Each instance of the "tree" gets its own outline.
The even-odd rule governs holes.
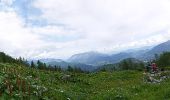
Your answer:
[[[46,69],[47,67],[46,63],[43,63],[43,69]]]
[[[3,52],[0,52],[0,62],[5,63],[17,63],[17,60],[8,55]]]
[[[158,65],[158,66],[163,68],[164,67],[168,67],[169,66],[170,68],[170,52],[164,52],[164,53],[160,55],[159,59],[156,61]]]
[[[60,66],[56,66],[55,64],[54,69],[55,67],[55,71],[60,71],[58,72],[62,71],[61,67]]]
[[[105,69],[107,68],[103,68],[99,71],[104,72],[108,71]]]
[[[121,66],[123,70],[128,70],[129,68],[128,62],[125,60],[123,62],[122,60]]]
[[[50,65],[48,65],[48,69],[51,70],[55,69]]]
[[[121,69],[119,70],[142,70],[144,67],[144,63],[141,61],[135,59],[129,58],[130,59],[126,59],[120,62],[119,66]]]
[[[8,55],[3,52],[0,52],[0,62],[5,63],[14,63],[26,66],[28,67],[29,65],[27,60],[21,57],[15,59]]]
[[[38,60],[37,63],[38,70],[39,69],[43,69],[44,68],[44,64],[42,62]]]
[[[72,72],[73,72],[73,68],[70,66],[68,66],[67,71]]]
[[[36,66],[32,60],[31,63],[31,68],[36,68]]]
[[[74,67],[73,71],[77,73],[82,73],[84,71],[79,67]]]

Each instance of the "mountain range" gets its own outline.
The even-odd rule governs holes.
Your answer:
[[[95,65],[97,66],[98,65],[110,63],[111,64],[119,62],[124,59],[129,58],[135,58],[143,61],[146,60],[153,59],[155,55],[155,54],[159,54],[158,55],[164,52],[170,51],[170,39],[169,41],[162,43],[150,49],[146,49],[126,51],[115,54],[110,55],[98,53],[96,52],[90,52],[78,54],[74,55],[67,60],[70,62],[77,62],[81,63],[88,64],[95,66]]]
[[[155,54],[159,54],[158,55],[164,52],[170,51],[170,39],[169,41],[162,43],[151,48],[147,48],[136,50],[129,50],[115,54],[110,54],[112,55],[91,51],[93,52],[88,52],[72,55],[69,59],[65,61],[60,59],[41,59],[39,60],[50,65],[57,65],[62,67],[63,68],[67,68],[69,65],[75,67],[79,67],[84,70],[93,70],[101,66],[108,64],[114,64],[119,62],[125,59],[132,58],[134,58],[143,61],[153,59],[155,56]]]
[[[47,65],[56,66],[54,65],[61,67],[62,69],[66,69],[69,67],[67,66],[76,67],[78,68],[79,67],[84,71],[91,71],[97,68],[94,68],[96,67],[86,64],[80,63],[68,62],[61,59],[45,58],[47,59],[39,59],[39,61],[40,61],[47,64]],[[35,64],[38,60],[33,60]],[[31,63],[30,61],[29,63]]]

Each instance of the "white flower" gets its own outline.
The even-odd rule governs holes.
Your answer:
[[[72,100],[69,98],[67,98],[67,100]]]

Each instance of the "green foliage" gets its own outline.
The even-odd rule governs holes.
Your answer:
[[[106,68],[101,68],[100,71],[102,72],[106,72],[107,71]]]
[[[22,65],[23,65],[27,67],[29,67],[30,66],[27,61],[27,60],[21,57],[20,56],[17,60],[16,58],[16,63]],[[8,63],[9,63],[9,62],[8,61]]]
[[[103,66],[98,68],[96,71],[107,72],[105,71],[109,72],[118,71],[118,69],[119,65],[117,64],[105,64],[107,65],[103,65]]]
[[[27,61],[23,58],[19,57],[18,59],[15,59],[8,55],[3,52],[0,52],[0,63],[14,63],[26,66],[28,67],[29,65]]]
[[[46,64],[41,62],[41,60],[40,62],[38,59],[37,64],[38,69],[46,69],[47,68]]]
[[[22,66],[15,64],[0,63],[0,99],[5,100],[12,100],[10,99],[19,100],[31,100],[29,99],[36,100],[65,100],[69,99],[74,100],[144,100],[142,99],[149,100],[164,100],[169,98],[170,86],[169,88],[170,81],[169,79],[159,84],[151,84],[143,82],[143,76],[142,72],[136,71],[132,71],[128,70],[128,71],[107,72],[87,73],[89,74],[84,73],[64,72],[53,71],[47,70],[41,70]],[[12,87],[11,91],[8,86]]]
[[[118,63],[114,64],[107,64],[97,69],[97,71],[106,71],[110,72],[124,70],[135,70],[142,71],[144,68],[144,63],[143,62],[133,58],[127,58],[129,59],[125,59]]]
[[[77,67],[76,67],[73,69],[73,72],[79,73],[83,73],[85,71],[81,70],[81,68]]]
[[[143,70],[144,68],[144,63],[143,62],[135,61],[133,60],[135,59],[126,59],[124,60],[119,63],[119,68],[120,66],[121,70]]]
[[[32,60],[31,63],[31,68],[36,68],[36,66]]]
[[[158,61],[156,61],[159,67],[163,68],[169,66],[170,66],[170,52],[164,52],[164,53],[160,55],[160,57],[156,60]]]
[[[167,78],[166,80],[159,84],[146,83],[143,81],[144,75],[139,71],[134,71],[143,67],[143,63],[131,61],[132,60],[126,60],[122,61],[120,65],[125,70],[123,71],[106,72],[107,69],[103,69],[103,71],[92,73],[82,73],[82,70],[80,68],[74,67],[69,66],[67,71],[62,71],[59,66],[48,66],[38,60],[37,65],[38,69],[35,68],[36,64],[32,62],[30,67],[25,67],[27,64],[24,59],[20,57],[20,58],[16,60],[9,56],[3,53],[0,53],[0,93],[0,99],[5,100],[63,100],[119,100],[166,100],[170,99],[169,93],[170,89],[169,85],[170,83],[170,79]],[[162,73],[161,76],[166,76],[170,77],[170,72],[166,71],[166,73]],[[165,62],[167,67],[169,61]],[[165,56],[165,58],[169,59],[169,56]],[[160,57],[161,61],[165,60]],[[114,70],[118,67],[114,66]],[[44,70],[39,70],[39,69],[43,69]],[[170,54],[165,54],[168,55]],[[108,65],[111,66],[113,65]]]
[[[17,61],[11,57],[7,55],[3,52],[0,52],[0,62],[5,63],[15,63]]]
[[[73,68],[70,66],[68,66],[67,71],[72,72],[73,72]]]
[[[132,66],[132,62],[130,60],[129,62],[125,60],[120,63],[120,67],[124,70],[129,70],[130,68],[131,66],[132,68],[131,64]]]
[[[58,72],[62,71],[61,67],[60,66],[56,66],[55,64],[54,69],[56,71],[60,71]]]
[[[82,70],[80,70],[82,69],[78,67],[74,67],[68,66],[67,71],[70,72],[79,73],[83,73],[85,71]]]

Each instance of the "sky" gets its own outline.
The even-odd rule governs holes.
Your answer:
[[[170,0],[0,0],[0,50],[14,57],[22,56],[28,59],[53,58],[66,59],[74,54],[91,51],[95,51],[103,53],[112,53],[117,52],[122,50],[138,48],[146,46],[150,46],[158,44],[165,41],[170,40]]]

